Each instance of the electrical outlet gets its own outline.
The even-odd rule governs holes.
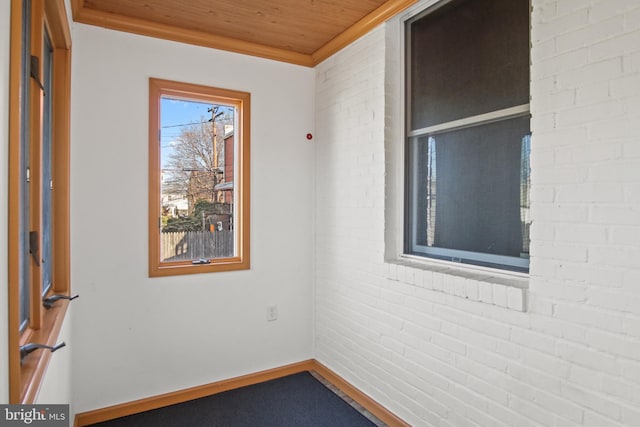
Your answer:
[[[278,310],[277,305],[269,305],[271,306],[267,306],[267,321],[273,321],[277,320],[278,316]]]

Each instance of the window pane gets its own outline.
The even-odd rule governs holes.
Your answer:
[[[234,130],[236,126],[236,111],[234,106],[166,97],[161,97],[161,212],[160,261],[165,262],[232,257],[236,255],[234,234],[235,214],[234,169],[235,157]]]
[[[42,243],[41,258],[42,278],[41,295],[46,294],[50,288],[52,283],[52,260],[52,221],[53,217],[52,204],[53,177],[52,174],[52,120],[53,108],[52,101],[53,97],[52,78],[53,50],[48,36],[45,31],[44,41],[43,62],[43,83],[44,87],[43,106],[43,115],[42,168],[42,204],[41,208],[42,212]]]
[[[408,28],[410,63],[408,68],[410,83],[409,103],[410,113],[410,129],[418,129],[484,113],[529,103],[529,0],[494,0],[488,1],[466,0],[456,0],[410,23]]]
[[[31,290],[30,285],[30,266],[31,260],[29,252],[29,237],[31,212],[28,170],[30,165],[30,141],[31,137],[30,128],[30,102],[31,95],[30,86],[31,82],[29,73],[31,34],[31,2],[28,0],[23,2],[22,19],[23,24],[22,35],[21,69],[22,73],[21,80],[20,147],[21,156],[20,175],[20,240],[19,244],[20,296],[20,328],[21,332],[28,326],[31,314],[30,309]]]
[[[413,139],[410,146],[412,160],[410,176],[413,247],[414,253],[431,247],[528,259],[529,245],[529,154],[530,150],[529,117],[523,117]],[[465,258],[459,254],[446,257],[446,251],[433,251],[448,258]],[[470,259],[482,259],[469,254]]]

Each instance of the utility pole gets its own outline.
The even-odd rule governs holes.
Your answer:
[[[217,195],[214,189],[215,186],[218,182],[218,177],[217,173],[219,164],[219,155],[216,140],[217,129],[215,123],[217,118],[223,114],[223,112],[218,112],[219,106],[213,106],[206,111],[211,112],[212,116],[210,120],[209,120],[212,124],[212,135],[213,153],[213,157],[212,180],[213,184],[212,189],[212,202],[217,202]]]

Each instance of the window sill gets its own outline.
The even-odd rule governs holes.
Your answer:
[[[20,372],[14,375],[20,378],[20,404],[33,404],[36,399],[44,378],[52,353],[46,350],[38,350],[25,357],[24,361],[19,368]],[[55,306],[44,313],[43,327],[37,331],[33,331],[21,345],[31,342],[42,343],[51,346],[56,345],[66,314],[69,302],[67,301],[58,301]]]
[[[191,262],[181,263],[164,263],[160,265],[156,265],[152,264],[153,260],[150,260],[149,277],[160,277],[182,275],[207,273],[222,272],[246,270],[250,269],[250,264],[247,255],[243,258],[238,257],[215,260],[208,264],[192,264]]]
[[[523,312],[527,312],[529,275],[524,273],[504,272],[499,270],[481,267],[462,265],[455,263],[430,259],[409,255],[401,255],[399,259],[387,260],[388,269],[387,278],[394,281],[398,281],[437,292],[442,292],[459,297],[511,310]]]

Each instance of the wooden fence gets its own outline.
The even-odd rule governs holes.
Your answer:
[[[161,233],[161,260],[166,262],[175,261],[194,260],[202,258],[208,259],[230,257],[234,254],[234,244],[233,231],[218,231],[214,232],[204,231],[192,231],[188,232],[165,232]]]

